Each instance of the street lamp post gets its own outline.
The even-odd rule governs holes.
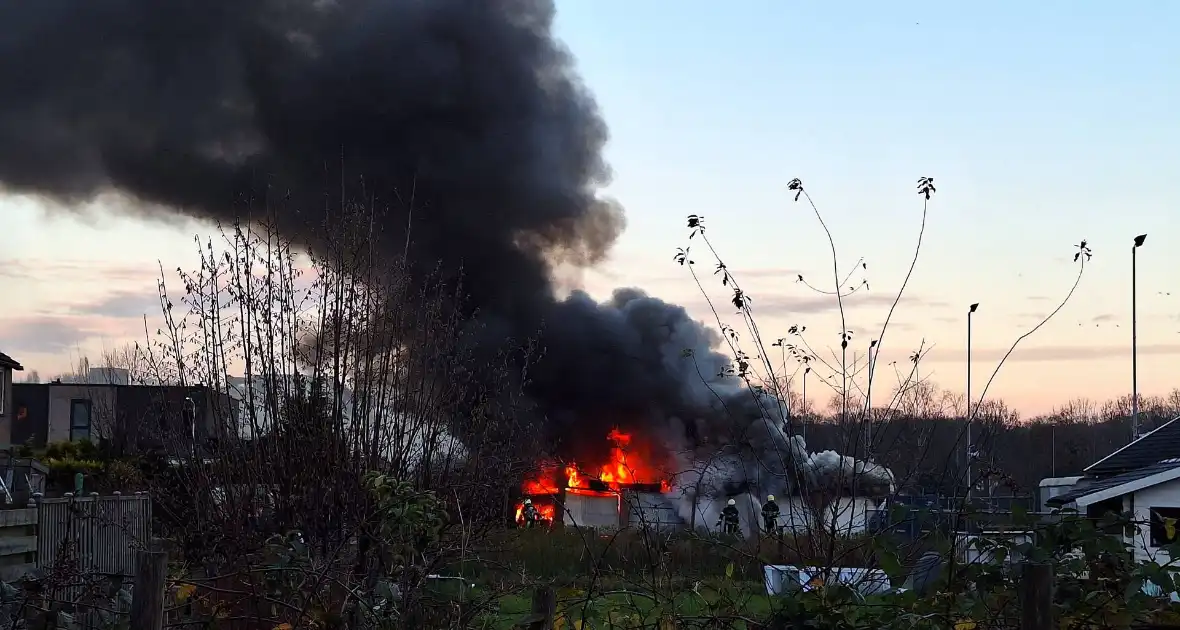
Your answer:
[[[966,413],[967,417],[966,424],[967,446],[966,454],[967,498],[970,499],[973,482],[972,477],[973,440],[972,431],[973,420],[972,413],[972,380],[971,376],[972,362],[972,316],[977,310],[979,303],[974,303],[969,306],[967,317],[967,373],[966,396]]]
[[[1138,419],[1139,407],[1137,380],[1137,301],[1136,278],[1136,250],[1143,245],[1147,234],[1142,234],[1134,238],[1131,260],[1132,264],[1131,278],[1132,298],[1132,425],[1132,441],[1139,438],[1139,423]]]
[[[873,421],[872,400],[871,396],[874,367],[874,362],[873,351],[877,341],[872,341],[869,346],[867,353],[869,385],[867,389],[866,400],[865,435],[864,433],[865,445],[864,451],[866,460],[871,461],[872,451],[872,443]]]
[[[802,428],[802,436],[805,443],[807,438],[806,434],[808,413],[809,413],[807,395],[807,376],[812,369],[806,365],[803,377],[802,398],[803,396],[802,406],[803,408],[802,413],[803,417]]]
[[[184,400],[185,402],[185,406],[189,412],[190,426],[190,443],[195,459],[196,455],[196,438],[197,408],[195,400],[191,397],[186,396]]]

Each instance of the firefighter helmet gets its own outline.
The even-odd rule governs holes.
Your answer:
[[[776,501],[774,495],[768,495],[767,497],[767,501],[770,502]]]
[[[531,499],[525,499],[524,504],[525,505],[531,505],[532,503]]]
[[[736,505],[736,501],[732,498],[728,500],[728,504],[729,506],[733,506]]]

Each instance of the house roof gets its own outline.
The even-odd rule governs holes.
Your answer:
[[[23,366],[14,359],[0,351],[0,368],[5,368],[17,371],[23,371]]]
[[[1089,476],[1119,475],[1145,467],[1167,459],[1180,457],[1180,417],[1176,417],[1091,465],[1084,470]]]
[[[1072,486],[1085,477],[1081,476],[1068,476],[1066,477],[1054,477],[1042,479],[1037,486],[1041,488],[1052,487]]]
[[[1174,458],[1152,464],[1121,474],[1090,481],[1079,481],[1080,486],[1066,493],[1048,499],[1047,503],[1055,505],[1064,505],[1075,502],[1080,508],[1108,499],[1120,496],[1175,479],[1180,478],[1180,458]]]

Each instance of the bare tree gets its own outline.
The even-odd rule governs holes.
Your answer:
[[[191,579],[224,591],[220,578],[198,579],[202,575],[249,575],[265,562],[270,537],[296,531],[309,552],[308,572],[318,573],[323,597],[355,588],[373,589],[378,580],[397,580],[406,606],[427,574],[455,559],[454,540],[469,540],[504,522],[508,490],[517,486],[537,449],[535,434],[518,410],[528,357],[527,339],[492,354],[476,353],[470,337],[478,332],[464,314],[462,286],[451,279],[411,275],[403,261],[385,257],[368,246],[370,228],[381,212],[358,204],[339,223],[321,226],[326,244],[307,254],[281,238],[265,222],[227,227],[221,246],[199,241],[200,269],[178,273],[180,293],[162,276],[159,297],[165,324],[138,346],[120,351],[108,361],[133,368],[140,382],[203,386],[217,402],[208,406],[215,418],[195,441],[175,426],[157,428],[159,444],[187,447],[165,454],[173,460],[156,479],[159,512],[186,563],[203,569]],[[365,478],[377,473],[406,486],[406,491],[436,497],[451,515],[463,514],[462,521],[446,519],[441,539],[416,544],[411,555],[389,546],[388,518]],[[233,586],[235,606],[266,597],[261,575]],[[301,624],[300,609],[259,617],[258,607],[247,607],[260,622]]]

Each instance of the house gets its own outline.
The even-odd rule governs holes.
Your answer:
[[[12,401],[13,371],[23,371],[23,366],[8,355],[0,352],[0,445],[6,445],[11,443],[11,428],[16,411]]]
[[[226,428],[236,421],[236,414],[227,396],[204,386],[175,386],[131,385],[117,379],[92,379],[85,383],[65,383],[17,384],[13,387],[12,398],[21,419],[12,425],[11,442],[36,448],[58,442],[87,440],[97,444],[105,443],[119,452],[159,450],[175,455],[190,454],[196,449],[204,453],[211,449]]]
[[[1081,514],[1096,518],[1111,512],[1131,515],[1138,525],[1134,540],[1128,540],[1134,550],[1136,560],[1168,561],[1160,556],[1164,546],[1177,541],[1176,528],[1166,526],[1180,518],[1180,416],[1119,449],[1085,469],[1085,475],[1066,492],[1048,499],[1047,504],[1054,507],[1074,508]]]
[[[1069,476],[1065,477],[1054,477],[1042,479],[1038,484],[1036,500],[1037,510],[1043,513],[1048,513],[1052,511],[1053,507],[1049,502],[1053,498],[1069,492],[1080,481],[1085,478],[1082,476]]]

